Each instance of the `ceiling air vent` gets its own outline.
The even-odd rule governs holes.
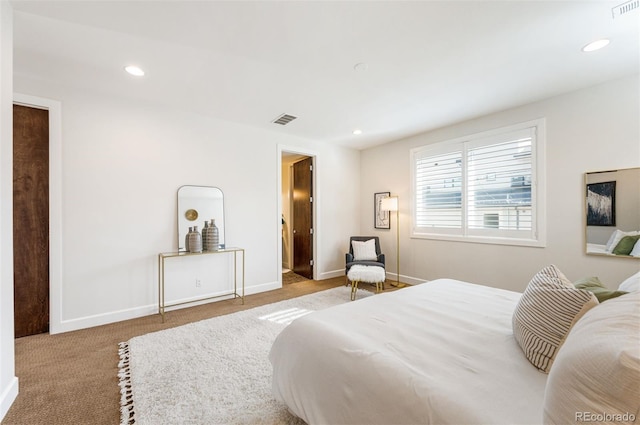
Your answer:
[[[612,8],[612,14],[613,18],[619,17],[632,11],[640,8],[640,0],[631,0]]]
[[[277,118],[273,121],[272,122],[276,124],[285,125],[286,125],[297,118],[297,117],[287,114],[283,114]]]

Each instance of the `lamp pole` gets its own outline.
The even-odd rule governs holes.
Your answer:
[[[399,232],[399,199],[396,197],[398,204],[396,210],[396,255],[396,280],[395,285],[392,281],[391,285],[398,288],[402,288],[406,286],[406,284],[400,282],[400,276],[399,269],[400,271],[399,262],[399,245],[400,241]]]
[[[399,245],[400,241],[399,232],[399,196],[394,196],[383,199],[381,205],[381,209],[388,212],[395,211],[396,213],[396,282],[391,282],[391,285],[396,287],[401,288],[406,286],[406,284],[400,282],[400,271],[399,263],[400,259],[399,252]]]

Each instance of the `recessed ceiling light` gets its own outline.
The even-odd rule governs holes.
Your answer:
[[[134,76],[143,76],[146,74],[145,73],[142,69],[138,67],[133,65],[129,65],[124,68],[126,72]]]
[[[354,70],[359,72],[363,72],[367,70],[368,69],[368,65],[365,63],[358,63],[354,65]]]
[[[601,39],[592,42],[583,47],[582,50],[584,52],[590,52],[598,50],[606,46],[610,43],[610,40],[606,39]]]
[[[353,130],[353,134],[355,135],[359,135],[362,134],[362,130],[358,129],[354,129],[356,130]]]

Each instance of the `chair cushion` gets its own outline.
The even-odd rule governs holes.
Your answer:
[[[375,243],[375,239],[370,239],[366,241],[359,241],[353,240],[352,245],[354,256],[354,261],[375,261],[377,258],[376,248]]]
[[[347,276],[350,281],[359,281],[369,283],[375,283],[384,282],[386,276],[385,271],[382,267],[375,266],[353,265],[349,270]]]
[[[352,266],[357,265],[371,266],[375,266],[385,268],[385,264],[379,261],[357,261],[359,262],[352,261],[354,262],[350,262],[346,263],[346,270],[349,270]]]

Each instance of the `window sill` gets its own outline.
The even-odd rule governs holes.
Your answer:
[[[546,242],[542,240],[495,237],[480,236],[460,235],[450,235],[418,232],[414,231],[411,235],[411,239],[423,239],[449,241],[468,243],[500,245],[518,246],[540,248],[546,247]]]

